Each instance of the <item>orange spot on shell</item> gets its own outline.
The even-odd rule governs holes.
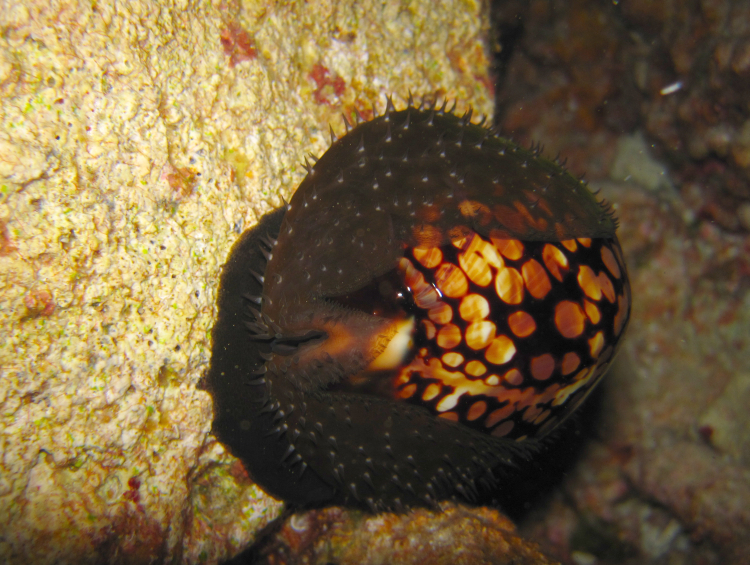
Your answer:
[[[544,410],[533,422],[533,424],[538,425],[542,424],[546,419],[550,416],[551,412],[550,410]]]
[[[412,236],[417,243],[417,247],[436,247],[442,241],[443,235],[442,231],[437,227],[428,223],[423,223],[413,226],[412,231]]]
[[[573,239],[569,239],[571,240],[564,240],[560,242],[567,250],[571,252],[575,252],[577,249],[577,244],[575,240]]]
[[[591,338],[588,341],[590,349],[590,353],[592,358],[597,359],[603,347],[605,342],[603,332],[599,331]]]
[[[490,308],[489,303],[486,298],[478,294],[474,293],[468,295],[463,298],[459,306],[459,313],[464,320],[470,322],[482,320],[486,318],[490,312]]]
[[[517,337],[527,337],[533,333],[536,329],[536,324],[533,317],[524,311],[518,311],[508,316],[508,323],[511,330]]]
[[[442,252],[439,248],[433,247],[415,247],[412,252],[416,260],[426,268],[435,268],[442,262],[443,256]]]
[[[424,278],[421,272],[417,270],[409,259],[405,258],[401,258],[398,262],[398,269],[401,271],[404,282],[410,288],[418,284],[424,284]]]
[[[448,323],[452,320],[453,312],[451,307],[447,304],[441,301],[436,305],[429,309],[428,316],[431,320],[437,324],[444,325]]]
[[[504,422],[495,428],[491,433],[492,436],[497,437],[503,437],[508,435],[512,430],[514,426],[514,422],[509,420]]]
[[[495,338],[496,330],[496,326],[493,322],[487,321],[478,321],[470,324],[466,329],[465,335],[466,343],[469,347],[476,350],[484,349]]]
[[[579,356],[574,352],[569,352],[564,355],[561,365],[561,371],[564,376],[568,375],[575,371],[579,366],[581,361]]]
[[[468,283],[466,278],[462,271],[456,266],[450,263],[443,263],[438,269],[435,274],[435,283],[442,293],[447,296],[453,298],[458,298],[464,296],[468,291]]]
[[[461,253],[458,257],[460,266],[468,278],[477,285],[484,287],[490,284],[492,280],[492,273],[486,260],[477,253]]]
[[[481,400],[474,403],[470,408],[467,413],[467,420],[472,421],[476,420],[483,415],[486,411],[487,407],[487,403]]]
[[[422,324],[424,328],[425,336],[429,339],[433,339],[436,334],[436,327],[431,321],[427,320],[422,320]]]
[[[514,368],[505,373],[503,376],[503,380],[508,383],[515,386],[520,386],[523,382],[524,379],[522,373],[518,369]]]
[[[486,366],[478,360],[473,360],[466,364],[465,372],[472,376],[478,377],[482,375],[486,372]]]
[[[619,336],[623,329],[625,323],[628,317],[628,312],[629,302],[627,292],[626,293],[618,297],[618,310],[614,320],[614,330],[615,336]]]
[[[583,334],[585,318],[583,311],[578,304],[570,301],[562,301],[556,305],[554,318],[556,327],[563,337],[570,338],[575,338]]]
[[[587,316],[593,325],[598,324],[601,318],[601,314],[599,310],[595,304],[587,300],[584,300],[584,308]]]
[[[520,304],[523,299],[524,288],[523,283],[523,276],[515,269],[511,267],[500,269],[495,279],[495,289],[498,296],[505,302],[509,304]]]
[[[464,357],[460,354],[455,352],[449,352],[444,354],[441,358],[443,362],[448,366],[454,368],[459,366],[464,361]]]
[[[580,265],[577,279],[579,284],[586,295],[593,300],[600,300],[603,294],[612,304],[615,300],[615,292],[613,284],[611,280],[606,273],[602,272],[596,275],[592,269],[586,265]]]
[[[541,299],[545,297],[552,287],[548,276],[541,264],[533,258],[522,265],[522,273],[526,286],[530,293],[534,298]]]
[[[441,390],[441,386],[436,383],[430,383],[425,389],[422,395],[422,400],[426,402],[431,400],[435,398],[440,394]]]
[[[471,233],[459,240],[452,241],[453,245],[459,248],[467,257],[473,254],[479,255],[487,265],[500,269],[505,265],[495,246],[474,232]]]
[[[451,349],[457,346],[461,341],[461,332],[457,325],[451,324],[447,324],[440,329],[437,336],[437,345],[443,349]]]
[[[601,254],[602,260],[605,266],[614,277],[618,279],[622,276],[621,270],[617,261],[615,257],[610,248],[605,245],[601,249]]]
[[[501,254],[508,259],[513,260],[519,260],[523,255],[524,249],[523,245],[519,240],[513,239],[496,239],[492,239],[494,245]]]
[[[444,397],[437,403],[435,407],[438,412],[445,412],[452,409],[457,405],[458,397],[455,395],[449,395]]]
[[[414,395],[415,391],[416,393],[417,385],[413,383],[408,385],[403,388],[398,392],[398,396],[403,399],[407,399]]]
[[[537,380],[547,380],[553,373],[555,366],[555,361],[551,354],[544,354],[540,356],[533,358],[530,363],[531,375]]]
[[[422,282],[421,284],[415,285],[412,289],[414,301],[419,308],[426,309],[430,309],[439,304],[439,295],[436,289],[432,285]]]
[[[496,365],[504,364],[512,359],[516,352],[516,348],[513,342],[507,336],[501,335],[492,340],[485,352],[485,357],[487,361]]]
[[[485,426],[490,428],[496,425],[496,424],[512,415],[515,411],[513,404],[508,404],[491,412],[487,417],[485,421]]]
[[[551,244],[546,244],[543,249],[542,253],[542,257],[545,265],[549,271],[558,281],[562,282],[564,276],[569,269],[568,259],[560,249]]]
[[[460,213],[467,218],[472,218],[481,214],[482,217],[488,217],[490,213],[489,207],[477,201],[471,200],[463,200],[458,205]]]

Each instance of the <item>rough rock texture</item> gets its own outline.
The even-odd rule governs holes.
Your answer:
[[[218,562],[253,540],[257,530],[278,515],[281,505],[260,492],[210,435],[211,398],[197,386],[207,365],[219,270],[233,242],[245,227],[292,192],[302,177],[300,162],[308,150],[318,154],[327,147],[328,123],[340,124],[338,114],[359,111],[367,118],[373,102],[384,108],[386,94],[424,93],[455,97],[487,114],[491,108],[484,39],[488,22],[477,2],[418,2],[403,8],[397,3],[320,1],[303,3],[194,1],[82,2],[60,0],[53,2],[0,2],[0,446],[0,561],[7,563],[94,563]]]
[[[588,422],[590,439],[560,484],[525,516],[519,531],[538,540],[564,563],[631,564],[688,563],[746,563],[750,548],[750,462],[748,458],[750,383],[750,238],[748,234],[750,170],[743,160],[750,94],[745,58],[750,26],[746,3],[729,1],[671,2],[534,1],[496,3],[494,16],[504,50],[500,58],[504,80],[497,92],[499,124],[521,142],[541,141],[553,155],[560,150],[575,173],[585,172],[615,205],[621,220],[619,235],[630,268],[634,310],[623,352],[603,385],[598,418]]]
[[[750,4],[741,0],[662,1],[632,0],[617,2],[541,0],[511,2],[496,2],[496,20],[513,54],[503,68],[507,72],[498,96],[502,124],[524,141],[541,140],[554,152],[562,150],[575,170],[587,173],[589,179],[606,176],[619,135],[641,131],[671,169],[692,214],[715,221],[730,231],[750,231]],[[586,150],[597,146],[596,154]]]
[[[286,521],[272,543],[268,544],[258,559],[273,565],[287,563],[358,565],[373,565],[382,563],[452,565],[552,565],[559,562],[550,559],[541,553],[536,545],[519,537],[512,522],[497,511],[486,508],[471,509],[461,506],[446,505],[443,512],[437,513],[420,509],[404,515],[386,513],[375,516],[334,508],[294,515]]]

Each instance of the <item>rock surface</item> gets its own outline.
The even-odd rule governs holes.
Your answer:
[[[748,411],[750,328],[750,239],[745,221],[749,169],[738,160],[747,115],[748,83],[741,63],[748,23],[745,3],[726,1],[691,3],[619,2],[540,2],[499,4],[494,20],[507,37],[515,37],[502,88],[497,91],[500,124],[521,141],[541,140],[553,154],[560,150],[574,171],[586,173],[616,207],[622,224],[618,233],[628,262],[633,290],[633,313],[623,352],[604,383],[597,418],[586,423],[590,439],[562,482],[522,520],[520,531],[539,541],[564,563],[630,564],[683,563],[745,563],[750,552],[750,466],[748,462]]]
[[[486,114],[491,110],[485,39],[488,23],[478,2],[413,3],[408,9],[382,2],[167,2],[143,0],[126,3],[60,1],[3,3],[0,9],[0,318],[0,561],[7,563],[216,563],[235,553],[281,512],[281,505],[258,490],[210,434],[212,408],[209,395],[197,386],[208,364],[218,276],[229,248],[244,228],[292,193],[304,174],[300,162],[308,151],[319,154],[327,147],[329,122],[341,130],[339,113],[370,115],[373,102],[383,110],[387,93],[402,105],[408,91],[454,97]]]

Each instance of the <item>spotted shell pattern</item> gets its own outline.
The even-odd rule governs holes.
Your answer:
[[[385,114],[352,128],[315,163],[287,206],[269,216],[235,245],[222,278],[209,382],[216,405],[215,432],[243,462],[254,479],[274,495],[298,504],[355,504],[378,510],[424,505],[455,496],[477,502],[521,449],[555,429],[583,400],[609,367],[630,316],[630,288],[611,210],[558,164],[495,135],[493,131],[440,107],[395,109],[390,103]],[[268,262],[253,275],[252,251],[260,244]]]

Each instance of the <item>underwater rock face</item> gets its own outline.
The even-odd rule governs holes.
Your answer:
[[[498,486],[496,474],[512,463],[512,457],[558,426],[585,398],[609,366],[630,315],[630,290],[612,213],[577,179],[535,150],[524,150],[471,120],[471,111],[461,117],[436,106],[394,110],[390,102],[385,114],[355,127],[329,149],[309,171],[289,205],[269,215],[234,246],[222,278],[209,384],[215,400],[214,432],[245,465],[254,480],[273,495],[298,504],[339,503],[384,510],[434,504],[455,497],[475,502]]]
[[[2,563],[221,562],[248,544],[283,507],[249,480],[241,465],[211,435],[212,399],[199,385],[208,365],[221,265],[238,236],[300,183],[298,146],[321,152],[327,145],[328,123],[342,112],[367,105],[384,92],[414,90],[446,92],[489,112],[484,6],[459,1],[411,3],[410,10],[376,1],[244,2],[178,2],[142,0],[126,4],[29,0],[0,9],[0,350],[0,514]]]

